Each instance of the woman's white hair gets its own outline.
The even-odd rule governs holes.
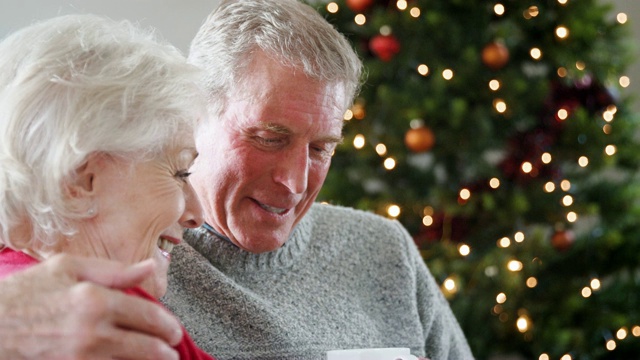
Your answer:
[[[362,64],[348,40],[311,7],[296,0],[222,0],[218,7],[208,17],[191,43],[189,61],[205,70],[206,74],[205,83],[209,97],[210,114],[218,116],[224,108],[227,97],[232,95],[237,86],[243,86],[252,76],[249,67],[253,59],[253,55],[259,51],[288,67],[301,71],[311,78],[329,83],[340,83],[344,85],[347,97],[344,110],[349,107],[360,87],[362,68]]]
[[[126,21],[119,22],[92,15],[66,15],[31,25],[10,35],[0,45],[0,236],[5,244],[11,245],[10,231],[19,225],[30,224],[31,238],[45,241],[74,232],[68,219],[84,217],[85,213],[71,207],[65,200],[63,185],[86,160],[90,154],[99,152],[140,160],[159,154],[179,133],[190,136],[196,121],[205,115],[205,97],[200,85],[202,73],[188,62],[176,48],[158,40],[151,30],[144,30]]]

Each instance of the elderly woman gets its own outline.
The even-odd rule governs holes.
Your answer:
[[[74,15],[61,17],[33,25],[11,35],[0,44],[0,252],[0,277],[20,270],[58,253],[110,259],[130,264],[151,258],[155,263],[155,275],[140,287],[126,292],[155,301],[166,292],[166,278],[172,247],[181,241],[183,227],[198,227],[203,222],[200,205],[189,182],[189,168],[197,155],[193,138],[193,126],[206,114],[204,98],[199,85],[200,72],[188,64],[175,48],[157,42],[153,36],[125,22],[118,23],[91,15]],[[212,359],[194,345],[188,336],[183,336],[183,342],[175,348],[183,359]]]

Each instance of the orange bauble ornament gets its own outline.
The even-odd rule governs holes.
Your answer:
[[[346,0],[346,5],[353,11],[357,13],[360,13],[366,11],[374,2],[374,0]]]
[[[488,67],[493,70],[499,70],[507,64],[509,60],[509,52],[505,45],[500,41],[495,41],[488,44],[483,48],[481,56],[482,58],[482,62]]]
[[[551,244],[556,250],[560,251],[564,251],[569,250],[572,246],[575,240],[575,235],[573,231],[569,230],[556,230],[553,234],[551,238]]]
[[[424,152],[430,150],[434,146],[435,142],[435,135],[429,127],[425,126],[418,126],[418,127],[409,129],[405,135],[405,144],[411,151],[416,152]]]

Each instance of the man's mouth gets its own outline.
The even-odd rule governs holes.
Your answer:
[[[289,209],[283,208],[279,208],[266,205],[256,201],[257,204],[263,209],[269,212],[280,215],[286,212]]]

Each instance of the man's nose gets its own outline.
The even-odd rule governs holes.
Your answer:
[[[291,193],[300,194],[306,191],[308,183],[308,176],[310,163],[308,146],[303,147],[299,147],[283,153],[276,165],[273,177],[276,182],[284,185]]]

